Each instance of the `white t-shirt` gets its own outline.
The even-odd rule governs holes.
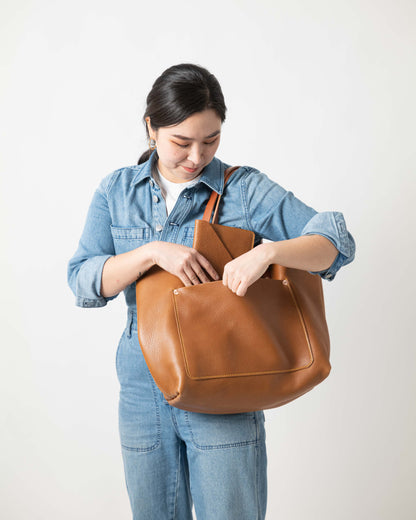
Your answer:
[[[167,209],[167,214],[168,216],[175,204],[178,197],[184,188],[189,187],[198,182],[198,181],[202,174],[202,172],[195,178],[185,182],[181,183],[172,182],[165,177],[161,173],[157,167],[157,175],[154,171],[155,180],[161,189],[162,194],[165,200]]]

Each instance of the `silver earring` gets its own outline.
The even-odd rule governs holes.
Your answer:
[[[149,148],[150,150],[154,150],[156,147],[156,142],[153,138],[149,138]]]

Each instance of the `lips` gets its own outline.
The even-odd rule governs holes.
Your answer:
[[[190,173],[195,173],[193,172],[197,171],[198,168],[188,168],[184,166],[183,167],[186,171]]]

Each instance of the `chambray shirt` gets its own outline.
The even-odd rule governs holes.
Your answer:
[[[182,190],[172,211],[167,217],[166,205],[159,186],[154,180],[152,172],[158,157],[155,149],[149,159],[142,164],[124,167],[114,171],[103,178],[93,196],[78,247],[68,264],[68,283],[76,298],[75,303],[81,307],[102,307],[117,296],[103,297],[100,292],[102,271],[105,261],[112,256],[130,251],[152,241],[161,240],[193,247],[194,221],[202,217],[212,190],[222,195],[225,169],[231,166],[216,157],[205,167],[197,183]],[[219,205],[218,224],[252,230],[255,234],[254,247],[264,239],[278,241],[311,234],[319,234],[329,239],[339,251],[330,268],[322,271],[309,272],[329,281],[333,280],[338,270],[355,258],[355,241],[347,229],[343,214],[335,211],[318,212],[303,202],[259,170],[250,166],[242,166],[233,172],[227,183]],[[124,289],[127,306],[135,310],[135,282]]]

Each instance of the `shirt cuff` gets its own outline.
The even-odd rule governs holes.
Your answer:
[[[343,214],[340,212],[334,212],[328,211],[318,213],[307,223],[302,231],[302,235],[317,234],[324,236],[337,248],[338,253],[335,259],[329,268],[319,271],[308,271],[312,274],[317,274],[322,278],[332,282],[337,272],[341,267],[352,262],[355,256],[355,242],[351,234],[348,232]]]
[[[76,297],[75,304],[80,307],[92,308],[93,307],[102,307],[107,305],[108,301],[114,299],[117,295],[110,297],[103,297],[101,294],[101,284],[102,272],[104,264],[112,255],[103,255],[99,256],[91,257],[82,264],[78,272],[76,282],[76,289],[75,293]]]

